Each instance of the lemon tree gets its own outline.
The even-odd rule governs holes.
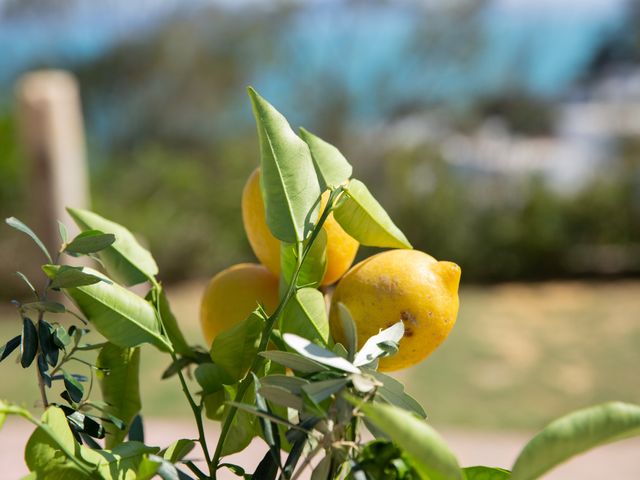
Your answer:
[[[569,458],[602,444],[640,434],[640,406],[613,402],[574,412],[549,424],[524,447],[512,467],[464,466],[427,420],[425,410],[388,371],[409,367],[427,358],[451,333],[458,313],[461,267],[416,250],[363,182],[353,177],[353,168],[337,148],[302,128],[297,134],[282,115],[253,89],[249,89],[260,145],[260,162],[243,191],[242,214],[248,239],[261,264],[238,264],[215,274],[205,287],[200,309],[204,346],[187,343],[161,284],[157,262],[127,228],[88,210],[68,210],[82,233],[70,239],[65,226],[60,223],[60,248],[50,253],[34,231],[15,217],[5,223],[33,240],[43,257],[44,288],[20,272],[29,300],[16,302],[17,333],[0,347],[0,361],[16,355],[24,369],[34,369],[44,410],[41,415],[0,399],[0,428],[8,415],[19,416],[35,426],[24,450],[29,479],[217,479],[225,471],[240,478],[293,480],[308,472],[313,479],[533,480]],[[146,344],[166,354],[167,366],[162,378],[176,377],[193,416],[198,438],[179,438],[165,446],[144,437],[140,360]],[[264,440],[262,457],[253,465],[233,465],[226,457],[246,448],[256,436]],[[352,266],[359,244],[387,249]],[[220,433],[212,444],[205,434],[208,422],[220,422]],[[76,256],[95,263],[95,268],[67,264]],[[328,309],[324,286],[338,281]],[[56,301],[55,292],[65,293],[73,307]],[[184,376],[192,373],[199,386],[193,390]],[[85,336],[92,328],[102,337],[97,341]],[[95,373],[101,396],[92,388]],[[86,374],[77,372],[77,365],[89,367]]]

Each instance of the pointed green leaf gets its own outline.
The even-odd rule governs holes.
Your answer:
[[[303,392],[315,403],[318,404],[332,395],[344,389],[348,385],[349,381],[347,378],[340,378],[336,379],[332,379],[310,383],[302,388]]]
[[[28,368],[35,358],[38,348],[38,335],[36,327],[29,318],[23,317],[23,326],[21,340],[21,366],[24,368]]]
[[[512,480],[531,480],[536,479],[554,467],[576,455],[598,446],[625,438],[640,435],[640,406],[618,402],[611,402],[573,412],[551,423],[529,441],[518,457],[512,469]]]
[[[56,289],[78,287],[95,284],[104,280],[100,276],[89,273],[81,267],[76,267],[65,265],[61,266],[53,265],[44,265],[42,268],[52,281],[50,287]]]
[[[320,189],[309,149],[306,143],[293,132],[284,116],[280,113],[253,89],[249,87],[248,92],[250,97],[257,126],[261,153],[261,170],[260,183],[265,206],[267,224],[273,235],[282,241],[292,243],[303,241],[311,230],[317,218],[320,204]]]
[[[223,369],[233,380],[238,381],[245,377],[257,353],[261,338],[265,320],[260,311],[256,310],[247,317],[244,321],[217,335],[213,341],[210,353],[213,361]]]
[[[303,374],[313,373],[330,370],[328,368],[320,363],[295,353],[274,350],[272,351],[268,351],[260,352],[259,355],[281,365],[292,369]]]
[[[476,466],[472,467],[468,467],[463,469],[465,476],[465,480],[511,480],[511,476],[510,471],[499,468],[488,467],[482,466]]]
[[[158,309],[160,314],[165,331],[171,342],[176,353],[187,356],[192,355],[192,350],[187,343],[182,332],[179,327],[178,322],[172,311],[164,289],[161,289],[159,295]]]
[[[311,287],[314,288],[318,287],[324,277],[327,267],[327,233],[323,228],[319,233],[305,258],[296,282],[297,286]],[[280,259],[281,263],[282,280],[287,288],[297,267],[297,244],[290,244],[281,242],[281,255]]]
[[[37,235],[25,224],[16,218],[14,217],[10,217],[5,220],[6,224],[17,230],[22,232],[28,235],[37,245],[42,251],[45,255],[49,262],[53,262],[52,258],[47,249]]]
[[[162,452],[162,456],[167,460],[172,463],[176,463],[181,460],[192,451],[195,446],[195,441],[188,439],[180,439],[175,442]]]
[[[306,339],[294,334],[284,334],[283,338],[287,345],[299,354],[307,358],[336,369],[351,373],[361,373],[360,369],[347,360],[334,353],[319,346]]]
[[[339,204],[333,213],[336,220],[348,234],[363,245],[388,248],[413,248],[406,237],[394,223],[386,212],[361,181],[352,178],[345,192],[346,197]]]
[[[351,402],[359,408],[374,425],[384,431],[389,438],[405,451],[412,460],[412,465],[423,475],[431,480],[464,480],[463,474],[454,455],[437,432],[425,422],[409,412],[394,406],[380,403],[363,403],[354,397],[347,397]]]
[[[17,271],[16,274],[19,278],[21,278],[24,282],[36,296],[37,298],[37,292],[35,288],[28,278],[24,273]]]
[[[324,295],[318,290],[311,288],[302,288],[289,300],[280,319],[280,331],[283,333],[292,333],[323,345],[327,345],[329,338],[329,326]]]
[[[357,332],[357,327],[347,307],[342,303],[338,301],[338,313],[346,343],[345,347],[348,353],[347,358],[349,361],[353,361],[357,352],[357,343],[358,339]]]
[[[101,350],[97,358],[96,366],[101,369],[97,373],[103,400],[109,405],[104,411],[125,423],[125,429],[121,429],[116,425],[106,422],[102,423],[108,434],[105,442],[106,448],[111,448],[121,443],[127,435],[131,422],[141,409],[141,403],[139,386],[140,348],[123,348],[108,342]]]
[[[0,362],[10,355],[21,343],[21,335],[17,335],[0,348]]]
[[[67,391],[70,397],[74,402],[78,403],[82,400],[84,393],[84,388],[81,383],[72,376],[63,370],[64,383],[66,391]]]
[[[198,365],[194,373],[194,374],[198,383],[206,394],[217,392],[223,388],[223,386],[235,383],[235,382],[220,365],[212,363],[205,363]]]
[[[64,289],[65,294],[71,298],[85,317],[94,325],[99,332],[111,342],[121,347],[134,347],[149,342],[164,351],[168,351],[171,347],[161,334],[158,318],[155,311],[149,303],[134,293],[114,283],[109,279],[97,271],[84,267],[82,272],[99,277],[104,280],[96,284]],[[55,277],[57,266],[45,266],[44,271],[50,278]]]
[[[387,342],[390,342],[397,345],[404,335],[404,325],[402,321],[399,321],[391,326],[368,338],[363,346],[356,355],[353,363],[357,366],[363,366],[368,364],[386,354],[386,350],[380,348],[380,344]]]
[[[54,341],[54,331],[52,326],[47,322],[43,320],[38,320],[38,333],[40,348],[48,364],[53,367],[57,364],[59,355],[59,348]]]
[[[428,417],[422,406],[412,397],[405,392],[403,384],[390,376],[374,370],[366,370],[366,372],[374,377],[379,382],[383,385],[377,389],[376,395],[376,399],[379,397],[386,402],[406,410],[414,413],[422,418]]]
[[[124,227],[87,210],[68,208],[68,212],[81,230],[98,230],[115,235],[115,242],[97,254],[111,277],[123,284],[129,286],[144,282],[158,273],[158,267],[150,253],[140,245],[131,232]]]
[[[78,255],[96,253],[112,245],[115,241],[115,235],[111,233],[104,233],[99,230],[86,230],[75,237],[71,242],[67,244],[64,250],[67,254]]]
[[[276,404],[279,405],[297,410],[302,410],[303,404],[302,398],[281,387],[270,385],[264,385],[259,389],[259,393],[267,400]]]
[[[337,148],[308,131],[300,127],[300,136],[306,142],[309,147],[320,186],[321,190],[323,191],[330,187],[335,188],[345,183],[352,175],[352,167],[343,155]]]
[[[275,374],[266,376],[260,379],[261,383],[266,386],[276,386],[284,389],[297,396],[302,391],[302,387],[310,383],[309,381],[296,376]]]
[[[37,310],[38,311],[56,313],[63,313],[67,311],[64,305],[60,303],[51,301],[36,301],[38,302],[33,302],[22,304],[22,308],[25,309]]]
[[[68,242],[68,231],[65,224],[58,220],[59,221],[57,221],[60,238],[63,244]]]

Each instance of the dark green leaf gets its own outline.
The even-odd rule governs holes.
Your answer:
[[[320,204],[320,189],[309,149],[306,143],[293,132],[285,118],[253,89],[249,87],[248,91],[252,104],[257,126],[261,153],[261,188],[265,205],[267,225],[275,237],[287,243],[296,243],[304,240],[316,221]]]
[[[48,372],[48,364],[45,358],[41,353],[37,357],[37,365],[39,374],[43,382],[46,386],[50,388],[53,380],[51,376]]]
[[[352,176],[352,167],[338,149],[332,145],[313,134],[303,128],[300,128],[300,136],[307,144],[311,153],[315,170],[319,181],[321,190],[323,191],[331,187],[335,188],[345,183]]]
[[[129,431],[128,436],[129,441],[136,441],[144,443],[144,429],[142,416],[139,414],[136,415],[131,423]]]
[[[310,383],[302,388],[304,392],[314,403],[318,404],[327,398],[343,389],[348,385],[349,381],[347,378],[341,378],[337,379],[334,379]]]
[[[21,343],[21,335],[17,335],[17,336],[13,338],[0,348],[0,362],[9,356]]]
[[[229,400],[228,405],[236,407],[240,410],[255,416],[258,417],[264,418],[270,421],[287,427],[296,431],[301,431],[308,435],[309,431],[302,425],[297,425],[293,424],[287,420],[272,413],[259,409],[252,405],[230,401]]]
[[[102,425],[89,416],[84,414],[69,407],[62,406],[60,407],[65,414],[70,424],[70,426],[78,432],[85,433],[91,437],[100,439],[105,437],[105,431]]]
[[[42,268],[52,281],[50,287],[55,289],[79,287],[95,284],[105,280],[103,277],[92,273],[88,273],[89,269],[84,269],[80,267],[73,267],[65,265],[62,266],[46,265]]]
[[[292,333],[323,345],[327,345],[329,338],[329,326],[324,295],[318,290],[311,288],[302,288],[296,292],[286,305],[280,320],[280,329],[281,333]]]
[[[219,365],[211,363],[204,363],[197,367],[194,373],[197,381],[202,388],[204,393],[212,393],[222,389],[224,385],[235,383],[233,380]]]
[[[98,252],[98,256],[112,278],[121,283],[128,286],[144,282],[158,273],[158,267],[150,253],[140,245],[131,232],[123,226],[108,220],[92,212],[85,210],[68,208],[67,210],[80,229],[84,231],[89,230],[98,230],[115,235],[115,242],[108,247]]]
[[[226,389],[224,388],[210,393],[202,392],[206,417],[213,420],[222,420],[226,404],[228,399]]]
[[[23,368],[29,367],[35,358],[38,348],[38,336],[36,327],[29,318],[23,317],[23,327],[21,339],[21,364]]]
[[[280,437],[277,423],[268,420],[263,417],[258,417],[261,426],[263,439],[265,440],[270,449],[269,453],[276,465],[280,466]],[[259,378],[254,374],[252,374],[254,383],[254,392],[256,400],[256,404],[257,408],[263,411],[271,413],[271,411],[267,403],[264,398],[260,393],[261,384]]]
[[[188,439],[180,439],[175,442],[162,452],[162,456],[167,460],[172,463],[176,463],[181,460],[185,457],[192,451],[195,446],[195,441]]]
[[[334,218],[350,236],[363,245],[387,248],[412,248],[406,237],[394,223],[386,212],[369,191],[363,183],[353,178],[346,189],[346,198],[342,200],[334,211]]]
[[[8,217],[5,221],[8,225],[28,235],[37,245],[42,251],[50,262],[53,261],[51,256],[41,240],[38,237],[29,227],[15,217]]]
[[[218,334],[213,341],[211,348],[211,357],[215,363],[221,367],[233,381],[238,381],[245,377],[257,353],[265,322],[263,315],[259,309],[252,313],[242,322]]]
[[[305,445],[307,441],[307,438],[302,438],[294,442],[290,452],[285,463],[283,471],[285,476],[290,478],[293,473],[298,462],[304,450]]]
[[[536,479],[557,465],[576,455],[598,446],[625,438],[640,435],[640,406],[619,402],[611,402],[573,412],[551,423],[529,441],[518,457],[512,469],[512,480],[531,480]]]
[[[110,233],[106,234],[99,230],[85,230],[77,236],[69,243],[65,246],[65,252],[74,255],[84,255],[98,252],[108,247],[115,242],[115,236]]]
[[[297,396],[302,391],[302,387],[309,384],[309,381],[296,376],[275,374],[266,376],[260,379],[261,383],[264,385],[274,386],[282,388]]]
[[[265,455],[258,465],[256,469],[251,478],[255,480],[275,480],[277,476],[279,470],[279,466],[270,449]]]
[[[140,348],[122,348],[108,342],[101,350],[98,356],[96,365],[105,371],[98,371],[98,377],[103,399],[109,406],[106,412],[118,418],[128,426],[141,409],[141,403],[139,386]],[[111,448],[122,442],[127,434],[127,429],[122,430],[113,425],[106,424],[105,428],[109,434],[106,441],[106,447]]]
[[[334,353],[319,346],[306,339],[293,334],[284,334],[283,338],[287,345],[299,354],[309,359],[336,369],[351,373],[360,373],[360,369],[355,366],[350,362]]]
[[[41,350],[45,357],[47,363],[53,367],[57,364],[59,356],[59,347],[55,344],[53,327],[47,322],[43,320],[39,320],[38,325],[38,333],[40,346]]]
[[[504,469],[481,466],[475,466],[473,467],[468,467],[463,469],[465,476],[466,480],[511,480],[511,475],[509,471]]]
[[[332,459],[330,454],[322,458],[322,460],[317,464],[312,473],[310,480],[327,480],[330,472]]]
[[[69,395],[72,400],[77,403],[81,401],[83,397],[84,393],[84,389],[81,383],[77,381],[74,377],[63,370],[64,382],[65,388]]]
[[[63,313],[67,311],[64,305],[60,303],[51,301],[39,301],[37,302],[31,302],[22,304],[22,309],[30,309],[38,311],[56,313]]]
[[[269,385],[264,385],[259,390],[260,394],[269,401],[279,405],[297,410],[302,410],[303,403],[302,398],[281,387]]]
[[[277,351],[268,351],[260,352],[259,355],[298,372],[304,374],[314,373],[322,371],[326,371],[330,370],[326,366],[297,354],[289,352]]]

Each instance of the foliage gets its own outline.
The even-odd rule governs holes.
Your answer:
[[[328,333],[326,308],[317,286],[327,266],[318,261],[326,244],[319,232],[332,211],[345,230],[373,247],[410,247],[409,242],[362,181],[354,180],[343,156],[316,139],[298,139],[284,117],[254,91],[250,91],[262,144],[261,167],[270,166],[269,178],[262,185],[270,229],[283,241],[292,244],[278,307],[268,315],[260,305],[243,321],[218,335],[208,351],[186,343],[157,278],[158,267],[150,252],[124,227],[89,211],[69,210],[82,233],[70,240],[62,227],[59,251],[50,253],[30,228],[12,216],[6,223],[32,239],[45,258],[46,287],[37,290],[26,276],[22,276],[34,295],[33,303],[14,302],[23,328],[0,349],[0,361],[19,351],[22,367],[36,369],[44,411],[40,420],[21,407],[0,401],[0,426],[7,415],[19,415],[37,426],[26,446],[25,458],[32,478],[101,479],[211,479],[224,467],[243,478],[293,480],[313,464],[313,480],[344,478],[357,480],[381,478],[447,480],[485,478],[531,480],[574,455],[601,444],[640,433],[640,406],[617,403],[602,405],[571,414],[550,424],[525,447],[510,472],[492,467],[461,468],[453,452],[425,419],[425,412],[398,381],[377,371],[379,359],[395,353],[405,328],[401,321],[375,334],[358,349],[355,328],[348,309],[340,307],[346,345],[335,342]],[[140,414],[139,372],[140,345],[151,344],[166,355],[170,363],[164,377],[177,375],[199,431],[197,441],[178,439],[165,449],[144,444]],[[269,447],[252,475],[241,466],[225,463],[224,457],[244,449],[258,435]],[[205,436],[203,415],[223,425],[215,449],[210,449]],[[105,271],[62,264],[61,256],[95,259]],[[191,393],[182,370],[193,364],[201,392]],[[49,299],[53,291],[61,291],[74,302],[77,311]],[[95,328],[105,339],[100,343],[85,343],[86,325]],[[48,394],[54,381],[63,384],[62,402],[49,401]],[[98,372],[103,401],[92,400],[93,371]],[[71,361],[89,366],[89,376],[69,372]],[[79,323],[64,329],[58,320],[62,314],[71,314]],[[202,468],[189,455],[197,443],[205,460]],[[144,297],[124,287],[143,284],[149,290]],[[365,426],[377,440],[364,443],[361,431]],[[327,204],[319,211],[322,188],[328,192]]]

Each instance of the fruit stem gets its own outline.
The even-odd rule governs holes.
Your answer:
[[[309,240],[303,249],[303,242],[297,242],[298,252],[296,268],[288,288],[276,309],[267,319],[259,346],[258,352],[266,351],[271,333],[284,308],[297,289],[297,281],[303,264],[315,240],[322,229],[338,198],[343,193],[343,186],[332,190],[324,210],[317,223],[309,236]],[[231,406],[223,424],[212,462],[208,462],[213,479],[217,479],[217,472],[222,454],[222,448],[229,432],[234,418],[238,410],[237,406]],[[253,375],[248,374],[240,383],[234,399],[234,403],[240,403],[252,383]],[[255,356],[249,372],[255,374],[262,361],[260,355]]]

